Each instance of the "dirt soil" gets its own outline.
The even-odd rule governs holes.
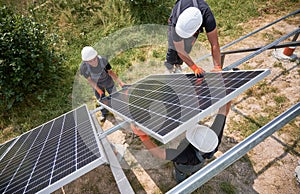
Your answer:
[[[258,145],[252,150],[221,173],[196,190],[194,193],[248,193],[277,194],[286,193],[293,194],[300,193],[300,188],[294,176],[294,172],[300,158],[299,132],[300,126],[300,120],[299,115],[292,124],[288,124]],[[282,49],[268,50],[262,53],[240,66],[239,69],[270,69],[272,73],[263,80],[267,84],[267,88],[276,88],[276,94],[268,92],[260,95],[255,95],[242,94],[233,100],[220,149],[216,156],[217,157],[244,139],[244,137],[240,130],[233,130],[235,123],[252,120],[256,114],[265,116],[270,114],[266,110],[276,110],[282,113],[290,107],[300,101],[300,49],[298,48],[293,52],[299,58],[293,61],[287,60],[279,60],[273,56],[283,51]],[[144,158],[135,158],[132,152],[134,151],[144,150],[138,138],[134,137],[130,131],[124,129],[116,132],[108,136],[108,139],[119,147],[127,149],[121,162],[122,166],[131,185],[136,193],[164,193],[173,188],[176,184],[172,176],[172,166],[171,162],[156,161],[145,153]],[[90,172],[54,193],[120,193],[112,175],[109,165],[103,165]],[[279,23],[254,36],[252,36],[233,46],[227,50],[232,50],[242,48],[250,48],[259,46],[263,46],[288,33],[299,27],[300,15]],[[241,24],[248,33],[266,25],[281,17],[271,15],[266,17],[257,19],[245,24]],[[128,78],[132,74],[136,74],[137,70],[146,69],[144,72],[139,71],[141,77],[148,73],[159,72],[164,74],[164,69],[161,62],[158,66],[152,65],[151,67],[141,68],[142,64],[136,64],[127,74]],[[224,62],[226,66],[250,54],[250,53],[227,55]],[[117,122],[110,117],[102,126],[104,130],[108,129],[114,126]],[[275,96],[285,97],[288,100],[280,107],[274,101]],[[255,94],[259,89],[257,85],[251,91]],[[208,118],[206,122],[211,122]]]

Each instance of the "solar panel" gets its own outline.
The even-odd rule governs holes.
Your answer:
[[[133,122],[145,132],[163,143],[166,143],[175,138],[190,127],[194,126],[202,119],[212,113],[225,104],[244,91],[249,88],[269,74],[270,70],[248,70],[244,71],[230,71],[205,73],[202,78],[197,78],[192,74],[185,74],[151,75],[139,81],[127,88],[121,90],[112,94],[109,100],[104,100],[101,104],[110,111],[122,117],[129,122]]]
[[[0,147],[0,161],[2,158],[2,156],[3,158],[6,153],[8,149],[9,151],[9,147],[13,145],[13,143],[17,140],[15,139],[17,138],[13,139],[9,141],[4,144],[1,144]]]
[[[106,162],[106,159],[104,154],[88,111],[86,105],[80,107],[46,123],[28,132],[9,142],[0,146],[1,153],[0,168],[0,193],[49,193],[54,191],[98,166]]]

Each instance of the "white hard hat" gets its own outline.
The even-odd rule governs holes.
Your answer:
[[[97,51],[92,47],[90,46],[86,46],[82,49],[81,53],[83,62],[84,61],[88,61],[93,59],[98,55]]]
[[[201,25],[203,20],[202,15],[199,9],[195,7],[190,7],[186,9],[179,15],[176,25],[175,30],[178,35],[183,38],[188,38],[192,36],[198,30]]]
[[[189,129],[186,132],[186,137],[189,142],[196,148],[202,152],[206,153],[214,151],[218,144],[218,137],[215,132],[211,129],[205,126],[201,125],[197,125],[196,127]]]

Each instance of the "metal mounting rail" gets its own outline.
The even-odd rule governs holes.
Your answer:
[[[277,23],[289,17],[300,13],[300,9],[298,10],[297,10],[283,17],[278,19],[271,23],[263,27],[248,34],[238,39],[237,39],[234,41],[220,48],[222,49],[222,50],[231,46],[231,45],[235,44],[248,37],[252,36],[252,35],[257,33]]]
[[[225,58],[226,55],[231,54],[247,52],[256,51],[262,48],[263,47],[255,47],[253,48],[241,49],[237,50],[233,50],[221,52],[221,62],[222,66],[223,66]],[[299,36],[299,33],[295,35],[292,42],[283,43],[278,45],[275,45],[267,49],[287,48],[285,47],[295,47],[300,46],[300,41],[296,41],[298,36]]]
[[[227,71],[245,62],[259,54],[268,49],[276,45],[289,37],[298,34],[296,33],[300,33],[300,28],[297,29],[287,34],[267,45],[254,52],[238,61],[233,63],[230,65],[222,69],[225,71]]]
[[[95,114],[91,114],[92,118],[96,128],[97,128],[100,140],[103,146],[104,150],[105,153],[109,163],[111,171],[114,177],[117,184],[119,190],[121,194],[134,194],[134,191],[129,182],[116,156],[111,147],[110,143],[107,139],[106,136],[111,133],[119,129],[125,125],[125,121],[117,126],[113,127],[110,131],[109,129],[105,134],[102,134],[103,130],[100,125],[97,119]]]
[[[255,48],[250,48],[235,50],[233,50],[221,52],[221,55],[231,54],[247,52],[256,51],[262,48],[263,47],[253,47]],[[300,41],[291,41],[293,42],[289,42],[276,45],[269,48],[270,49],[275,49],[289,47],[295,47],[300,46]]]
[[[118,130],[122,128],[130,126],[128,125],[130,124],[126,121],[124,121],[120,123],[119,124],[114,126],[114,127],[109,128],[109,129],[104,131],[100,133],[99,134],[99,138],[102,139],[109,135],[110,134],[111,134]]]
[[[250,33],[238,39],[237,39],[230,43],[220,48],[221,51],[241,41],[261,31],[281,21],[289,17],[300,13],[300,9],[298,10],[297,10],[281,18],[280,18],[269,24]],[[205,59],[210,56],[212,55],[210,54],[206,54],[208,55],[205,55],[196,60],[195,59],[195,63],[201,62],[200,61]]]
[[[252,134],[244,140],[226,152],[221,156],[210,163],[188,178],[178,185],[166,193],[171,194],[186,193],[190,193],[224,170],[226,168],[232,164],[243,156],[261,142],[268,137],[278,130],[282,128],[282,127],[293,119],[300,115],[300,102],[299,102],[283,113],[261,128]]]

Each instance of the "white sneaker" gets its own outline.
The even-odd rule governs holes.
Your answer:
[[[104,122],[106,119],[106,117],[102,116],[100,116],[99,120],[100,118],[100,122]]]

